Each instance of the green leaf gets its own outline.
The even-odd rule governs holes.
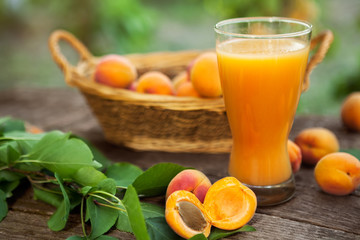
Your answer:
[[[51,217],[47,223],[49,228],[54,231],[58,231],[62,230],[65,226],[67,222],[70,210],[70,201],[68,197],[68,195],[63,185],[63,183],[61,179],[55,171],[55,177],[57,180],[59,184],[61,191],[63,195],[63,200],[60,205],[55,212]]]
[[[34,147],[31,152],[29,158],[32,159],[37,159],[42,166],[53,172],[57,172],[61,176],[64,178],[70,178],[80,169],[88,166],[97,167],[101,166],[97,162],[93,161],[93,156],[90,150],[85,143],[80,140],[75,138],[69,139],[69,134],[64,134],[58,131],[54,131],[44,136]]]
[[[85,196],[89,193],[97,189],[95,188],[97,187],[86,186],[80,189],[82,190],[80,191],[83,196]]]
[[[136,238],[136,239],[143,240],[150,240],[146,227],[146,226],[143,214],[141,208],[139,199],[137,193],[135,189],[132,185],[129,185],[126,191],[123,201],[123,203],[126,209],[133,232]]]
[[[340,152],[345,152],[350,154],[354,156],[358,159],[360,160],[360,149],[341,149]]]
[[[2,181],[0,185],[0,190],[1,190],[6,193],[6,197],[8,198],[12,196],[12,191],[17,188],[20,182],[19,180],[14,180],[16,181]]]
[[[87,201],[86,201],[89,212],[89,216],[91,224],[91,229],[90,239],[94,239],[110,230],[110,229],[115,223],[118,217],[118,212],[114,209],[96,204],[93,197],[88,197]]]
[[[151,240],[172,240],[183,239],[177,235],[168,225],[164,217],[156,217],[154,218],[150,218],[146,219],[146,224],[149,235]]]
[[[47,133],[35,134],[22,131],[11,131],[13,132],[8,132],[3,135],[4,136],[0,138],[0,140],[5,140],[22,141],[40,141],[46,134]]]
[[[87,240],[87,238],[86,237],[76,236],[71,236],[66,239],[67,240]]]
[[[0,118],[0,135],[7,132],[16,131],[25,131],[25,125],[23,121],[17,119],[13,119],[9,117],[2,117],[4,118]]]
[[[24,175],[17,173],[6,170],[2,170],[1,172],[0,170],[0,182],[3,181],[14,181],[19,180],[24,177]]]
[[[70,210],[70,206],[67,206],[67,204],[64,199],[50,218],[47,223],[49,228],[54,231],[58,231],[62,230],[65,226],[67,221],[69,212]]]
[[[13,142],[17,144],[17,148],[21,153],[22,154],[28,154],[32,149],[45,135],[45,133],[39,134],[33,134],[25,132],[20,132],[17,131],[13,132],[5,133],[3,137],[0,137],[0,143],[8,141]]]
[[[96,186],[102,181],[107,178],[106,175],[91,166],[87,166],[79,169],[72,175],[72,179],[79,184],[83,186],[90,186],[94,187]]]
[[[222,230],[217,228],[213,228],[210,235],[209,236],[209,240],[215,240],[219,239],[232,235],[236,233],[243,232],[249,232],[256,231],[256,229],[254,227],[247,225],[244,226],[238,229],[232,231]]]
[[[148,196],[152,196],[165,195],[166,189],[169,183],[173,177],[186,168],[182,166],[176,164],[170,163],[160,163],[153,166],[137,177],[133,184],[134,187],[139,195]]]
[[[78,138],[80,139],[87,144],[87,145],[90,149],[94,157],[94,159],[102,165],[102,167],[98,169],[101,171],[109,167],[112,163],[113,162],[103,155],[95,146],[94,146],[88,141],[85,139],[75,135],[70,136],[73,137]]]
[[[116,193],[116,183],[114,179],[109,178],[102,180],[98,185],[98,189],[109,193],[115,195]]]
[[[0,222],[5,218],[8,212],[8,208],[6,200],[6,193],[1,190],[0,191]]]
[[[110,236],[104,235],[102,235],[97,238],[95,239],[98,240],[118,240],[118,238]]]
[[[201,233],[199,234],[198,234],[190,238],[189,240],[205,240],[209,239],[207,238]]]
[[[132,233],[133,233],[129,219],[129,218],[126,211],[120,211],[119,209],[118,213],[118,217],[116,225],[116,228],[121,231]]]
[[[17,160],[20,158],[21,154],[16,148],[17,148],[17,143],[15,142],[8,142],[7,144],[3,145],[0,146],[0,163],[4,163],[4,165],[8,165]]]
[[[164,207],[159,206],[154,204],[142,202],[140,203],[142,211],[145,219],[150,218],[160,217],[164,218],[165,216],[165,211]]]
[[[57,208],[60,207],[61,204],[63,200],[63,197],[60,195],[47,191],[42,190],[36,187],[33,187],[34,195],[34,199],[43,201],[44,202]]]
[[[12,119],[10,118],[12,117],[7,116],[5,117],[0,117],[0,126],[4,124],[6,122]]]
[[[117,163],[113,164],[107,168],[107,170],[105,174],[110,178],[114,179],[116,182],[117,186],[124,187],[126,188],[128,185],[132,184],[137,177],[143,173],[143,171],[138,167],[132,164],[124,162],[120,163]]]

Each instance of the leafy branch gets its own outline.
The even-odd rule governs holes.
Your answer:
[[[133,233],[137,239],[182,239],[170,229],[165,220],[165,211],[163,207],[152,204],[141,202],[139,197],[150,197],[164,195],[168,184],[174,176],[185,168],[179,165],[171,163],[159,163],[144,171],[136,166],[129,163],[112,163],[87,142],[69,133],[56,131],[40,134],[26,133],[24,125],[21,121],[8,118],[0,118],[0,221],[6,217],[8,210],[6,199],[12,196],[12,192],[19,186],[21,179],[26,179],[30,182],[33,189],[35,198],[56,207],[55,211],[48,221],[48,227],[54,231],[60,231],[66,226],[69,215],[72,210],[79,205],[83,236],[73,236],[68,239],[101,239],[113,226],[121,231]],[[221,233],[214,231],[213,239],[217,236],[223,237],[228,236],[229,232]],[[87,224],[91,225],[91,232],[87,233],[86,228]],[[105,239],[113,239],[109,235]]]

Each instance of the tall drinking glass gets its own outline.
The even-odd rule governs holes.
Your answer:
[[[287,142],[302,89],[302,85],[308,60],[312,27],[309,23],[294,19],[270,17],[258,17],[256,18],[241,18],[222,21],[215,25],[216,39],[216,47],[220,76],[227,115],[233,139],[233,144],[228,168],[229,174],[248,186],[256,193],[259,206],[273,205],[287,201],[293,196],[295,189],[295,184],[287,150]]]

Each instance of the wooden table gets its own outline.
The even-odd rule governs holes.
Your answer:
[[[64,89],[14,89],[0,92],[0,116],[8,115],[25,120],[46,130],[58,129],[72,132],[88,139],[113,161],[128,161],[145,169],[158,162],[171,162],[196,168],[205,173],[213,182],[225,176],[229,154],[200,154],[153,152],[137,152],[110,144],[105,141],[99,126],[80,93],[73,89],[66,88]],[[313,177],[313,168],[303,166],[296,176],[297,193],[292,200],[279,206],[258,208],[254,217],[249,224],[257,228],[256,232],[243,233],[232,236],[226,239],[360,239],[360,189],[348,196],[339,197],[326,194],[320,191]],[[73,235],[82,235],[80,216],[76,214],[71,214],[66,229],[59,232],[53,232],[47,228],[47,221],[55,208],[33,199],[31,189],[25,186],[9,201],[9,212],[7,216],[0,224],[0,239],[64,239]],[[360,134],[347,132],[342,126],[339,118],[318,116],[302,116],[296,118],[290,138],[294,137],[299,131],[307,127],[321,126],[332,130],[339,137],[341,148],[360,148]],[[109,234],[122,239],[135,239],[133,235],[114,230]],[[154,200],[160,204],[164,204],[163,198]]]

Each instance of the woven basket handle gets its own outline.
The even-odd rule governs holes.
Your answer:
[[[321,33],[311,40],[310,47],[311,50],[315,48],[315,47],[319,45],[318,49],[317,50],[308,63],[304,79],[302,91],[304,92],[309,88],[310,82],[310,75],[313,69],[320,63],[321,63],[325,56],[334,38],[333,33],[329,30],[327,30]]]
[[[83,44],[72,34],[66,31],[62,30],[55,30],[50,36],[48,42],[51,54],[54,60],[58,65],[64,73],[65,77],[65,81],[71,86],[72,77],[71,75],[72,71],[75,67],[71,65],[67,59],[60,50],[59,41],[63,40],[70,44],[78,53],[80,56],[80,61],[84,60],[87,61],[91,60],[93,56]]]

